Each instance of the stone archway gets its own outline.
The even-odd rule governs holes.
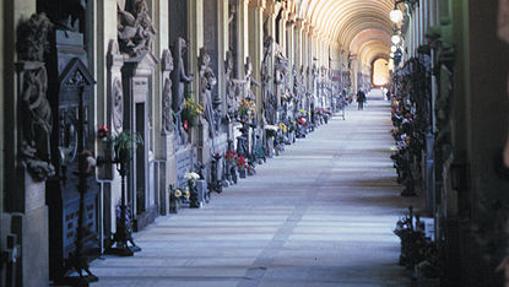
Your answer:
[[[371,82],[374,87],[380,87],[385,86],[389,83],[390,77],[389,66],[389,62],[386,58],[380,57],[379,57],[372,62],[371,67]]]

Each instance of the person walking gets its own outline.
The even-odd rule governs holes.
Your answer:
[[[361,89],[358,90],[357,96],[358,110],[363,110],[364,108],[364,104],[366,101],[366,96],[365,92]]]

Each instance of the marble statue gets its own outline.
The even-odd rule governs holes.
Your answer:
[[[181,38],[178,38],[173,48],[173,56],[178,60],[171,75],[171,79],[173,84],[173,98],[172,105],[173,111],[175,115],[175,128],[176,134],[181,144],[185,144],[188,143],[188,137],[187,133],[184,128],[182,118],[182,113],[185,101],[185,85],[191,83],[193,80],[193,75],[191,74],[188,75],[185,70],[184,59],[185,54],[187,51],[187,45],[185,40]]]
[[[245,73],[244,79],[245,87],[246,91],[244,95],[246,99],[255,100],[255,97],[256,98],[252,89],[255,86],[259,86],[259,83],[255,80],[253,78],[253,70],[252,63],[250,57],[246,57],[246,62],[244,67]]]
[[[164,80],[164,84],[162,94],[162,127],[163,135],[165,135],[173,132],[174,128],[173,114],[172,105],[172,97],[173,99],[172,90],[172,84],[171,79],[167,78]],[[163,52],[163,60],[162,62],[164,71],[170,73],[174,70],[174,64],[173,57],[169,49]]]
[[[205,112],[204,114],[205,118],[208,123],[209,127],[209,137],[212,138],[216,135],[217,131],[216,116],[217,111],[214,109],[212,99],[212,91],[217,83],[217,79],[215,74],[210,65],[211,60],[210,55],[206,52],[205,48],[200,48],[200,87],[201,97]]]
[[[262,88],[263,104],[263,111],[264,121],[267,122],[268,120],[273,118],[274,108],[271,104],[272,100],[274,97],[274,93],[272,90],[273,72],[271,64],[272,60],[273,52],[273,39],[267,35],[264,42],[264,54],[262,62],[261,75]],[[273,124],[272,119],[269,123]]]
[[[234,81],[234,74],[233,76],[234,69],[234,65],[233,54],[231,51],[227,51],[226,55],[225,64],[225,70],[226,92],[226,97],[227,113],[230,118],[234,118],[239,106],[238,97],[236,91],[236,85]]]

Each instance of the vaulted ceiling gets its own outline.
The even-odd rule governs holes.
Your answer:
[[[291,4],[295,9],[297,17],[307,20],[322,37],[327,37],[331,43],[338,43],[341,49],[348,51],[353,55],[357,55],[362,63],[370,65],[375,60],[381,57],[388,58],[390,44],[390,37],[392,33],[392,24],[389,18],[389,14],[394,6],[394,0],[293,0]]]

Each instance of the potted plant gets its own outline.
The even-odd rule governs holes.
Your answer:
[[[201,178],[200,177],[197,173],[193,172],[189,172],[184,175],[184,176],[187,181],[188,185],[188,190],[190,195],[189,202],[190,208],[200,208],[202,204],[199,194],[197,185],[197,181]]]

